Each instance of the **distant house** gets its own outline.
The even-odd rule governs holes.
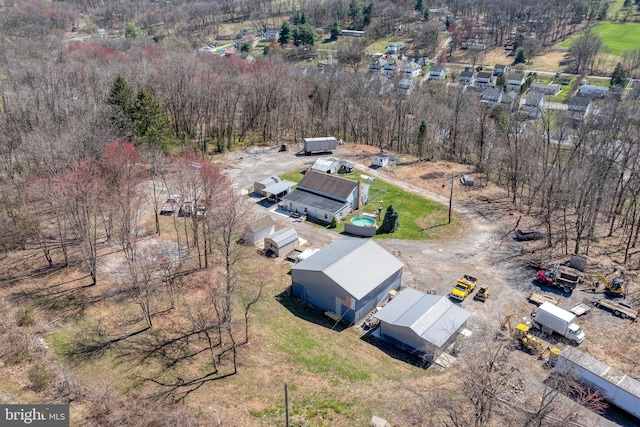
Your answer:
[[[381,58],[376,58],[372,63],[370,67],[370,71],[373,72],[382,72],[382,71],[385,67],[387,65],[387,61],[385,59]]]
[[[525,75],[521,73],[510,73],[507,78],[506,85],[506,90],[516,91],[520,91],[522,86],[525,81]]]
[[[422,68],[420,65],[415,62],[408,62],[404,65],[404,69],[403,69],[405,77],[411,79],[417,77],[421,74]]]
[[[369,199],[369,185],[340,177],[312,171],[308,171],[298,185],[296,189],[283,198],[283,208],[291,212],[297,212],[327,223],[331,222],[333,218],[343,219],[351,212],[368,203]]]
[[[508,92],[503,92],[502,97],[499,103],[504,106],[507,111],[512,111],[516,110],[519,105],[520,97],[519,92],[511,91],[506,91]]]
[[[276,176],[269,176],[271,177],[264,178],[258,181],[254,181],[254,193],[261,196],[266,196],[264,189],[272,184],[281,182],[280,178]]]
[[[280,33],[278,29],[269,29],[264,32],[263,36],[265,40],[270,41],[278,40],[280,36]]]
[[[562,90],[560,85],[556,84],[539,84],[535,83],[530,86],[530,90],[536,91],[548,96],[556,96]]]
[[[374,315],[380,322],[380,336],[405,351],[423,356],[431,363],[455,341],[457,336],[466,326],[470,313],[453,303],[446,296],[428,295],[408,287],[400,292]]]
[[[523,105],[522,109],[527,112],[530,117],[534,118],[538,118],[541,114],[542,110],[544,107],[544,93],[534,90],[528,90],[525,100],[525,104]]]
[[[600,86],[592,85],[585,85],[580,86],[578,92],[578,96],[593,97],[597,97],[604,98],[609,95],[609,88]]]
[[[590,97],[582,96],[572,96],[568,98],[567,103],[568,107],[566,112],[566,116],[571,119],[575,122],[579,123],[583,121],[587,115],[591,112],[592,101]]]
[[[500,64],[496,64],[494,67],[492,75],[497,77],[498,75],[507,73],[509,68],[507,65]]]
[[[374,155],[374,159],[373,164],[375,166],[381,167],[385,167],[389,165],[390,164],[395,164],[397,159],[397,158],[395,154],[383,153],[379,153]]]
[[[245,242],[255,245],[260,242],[263,242],[265,238],[275,232],[275,224],[273,220],[268,214],[262,217],[245,226],[244,234],[244,238]]]
[[[477,74],[476,81],[476,86],[477,86],[484,89],[485,88],[489,87],[491,84],[491,80],[492,74],[488,72],[480,72]]]
[[[412,78],[402,78],[398,83],[398,87],[399,91],[405,94],[409,94],[413,89],[415,84]]]
[[[486,103],[491,109],[501,102],[503,93],[501,89],[488,87],[484,89],[481,95],[481,101]]]
[[[340,166],[340,162],[334,160],[324,159],[317,159],[314,163],[311,168],[312,171],[323,173],[332,174],[338,173]]]
[[[387,77],[390,78],[392,77],[402,69],[404,65],[404,61],[402,61],[397,59],[393,59],[387,63],[383,69],[382,74]]]
[[[356,322],[365,316],[382,301],[387,298],[389,291],[399,289],[404,264],[390,253],[372,240],[350,238],[335,241],[305,260],[291,267],[292,287],[292,294],[323,310],[330,310],[347,322]]]
[[[286,227],[275,232],[264,239],[264,248],[267,254],[271,253],[278,257],[285,255],[297,248],[299,245],[299,238],[295,229],[291,227]]]
[[[473,86],[475,82],[476,78],[475,72],[472,69],[468,68],[464,71],[460,73],[459,82],[460,83]]]
[[[440,66],[433,66],[429,71],[429,79],[432,80],[444,80],[446,75],[446,71],[444,67]]]

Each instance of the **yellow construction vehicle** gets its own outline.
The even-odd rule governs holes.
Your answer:
[[[508,314],[501,324],[501,329],[506,330],[508,328],[511,335],[514,339],[518,341],[519,347],[523,350],[531,354],[536,354],[541,356],[544,350],[543,346],[539,339],[529,333],[530,326],[524,323],[518,323],[514,329],[511,320],[512,314]]]
[[[601,282],[604,286],[604,293],[610,296],[615,297],[619,297],[626,298],[626,288],[623,277],[614,277],[610,283],[605,275],[588,275],[589,278],[595,289],[597,289]]]

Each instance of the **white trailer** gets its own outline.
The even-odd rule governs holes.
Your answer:
[[[559,356],[556,365],[556,370],[561,373],[576,376],[582,383],[603,393],[606,400],[640,420],[640,381],[630,377],[592,357],[568,345]]]
[[[309,154],[315,152],[324,152],[336,149],[338,144],[336,137],[318,137],[316,138],[304,138],[304,153]]]
[[[573,344],[580,344],[585,338],[585,334],[575,322],[577,316],[576,315],[549,302],[543,302],[538,308],[534,314],[534,325],[538,327],[544,332],[548,334],[555,332],[570,340]]]

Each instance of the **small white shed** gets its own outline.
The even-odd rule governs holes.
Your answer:
[[[272,252],[275,256],[279,257],[287,254],[299,246],[299,238],[295,229],[291,227],[286,227],[272,234],[264,239],[264,246],[265,252]]]
[[[267,237],[275,232],[275,224],[273,220],[269,215],[266,215],[247,225],[245,228],[244,238],[245,242],[255,245],[259,242],[263,241]]]
[[[280,178],[276,176],[271,176],[254,182],[254,193],[261,196],[266,196],[265,188],[277,183],[281,182]]]
[[[380,153],[375,155],[374,156],[374,163],[373,161],[374,166],[382,167],[386,167],[390,164],[394,165],[396,162],[396,156],[393,154]]]

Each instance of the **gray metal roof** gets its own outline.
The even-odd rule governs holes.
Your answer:
[[[266,215],[260,218],[259,218],[246,226],[246,230],[247,229],[254,233],[265,229],[275,225],[274,221],[270,215]]]
[[[264,239],[269,240],[273,242],[277,247],[281,248],[293,242],[298,240],[298,235],[295,229],[291,227],[286,227],[277,231]]]
[[[309,192],[298,188],[283,197],[282,201],[288,201],[315,208],[324,212],[335,213],[339,212],[347,203],[338,201]]]
[[[561,353],[560,358],[564,358],[570,362],[598,376],[637,397],[640,397],[640,381],[630,377],[617,370],[571,346],[567,346]],[[570,371],[570,366],[563,367],[563,372]]]
[[[321,271],[357,300],[361,299],[374,289],[382,282],[403,268],[404,264],[374,241],[365,239],[348,238],[334,241],[313,256],[292,267],[292,270]]]
[[[281,180],[279,177],[275,176],[271,176],[262,179],[256,182],[261,184],[265,186],[268,186],[281,181]]]
[[[378,312],[373,316],[386,323],[409,328],[417,335],[426,341],[440,347],[464,324],[470,315],[467,311],[454,304],[447,297],[426,294],[408,287],[399,293]]]
[[[303,178],[298,184],[298,188],[303,190],[335,196],[335,198],[342,199],[347,199],[358,183],[352,180],[322,173],[312,171],[308,171]]]
[[[290,181],[284,180],[277,183],[272,184],[264,188],[263,190],[265,193],[272,194],[276,195],[289,190],[297,183]]]

